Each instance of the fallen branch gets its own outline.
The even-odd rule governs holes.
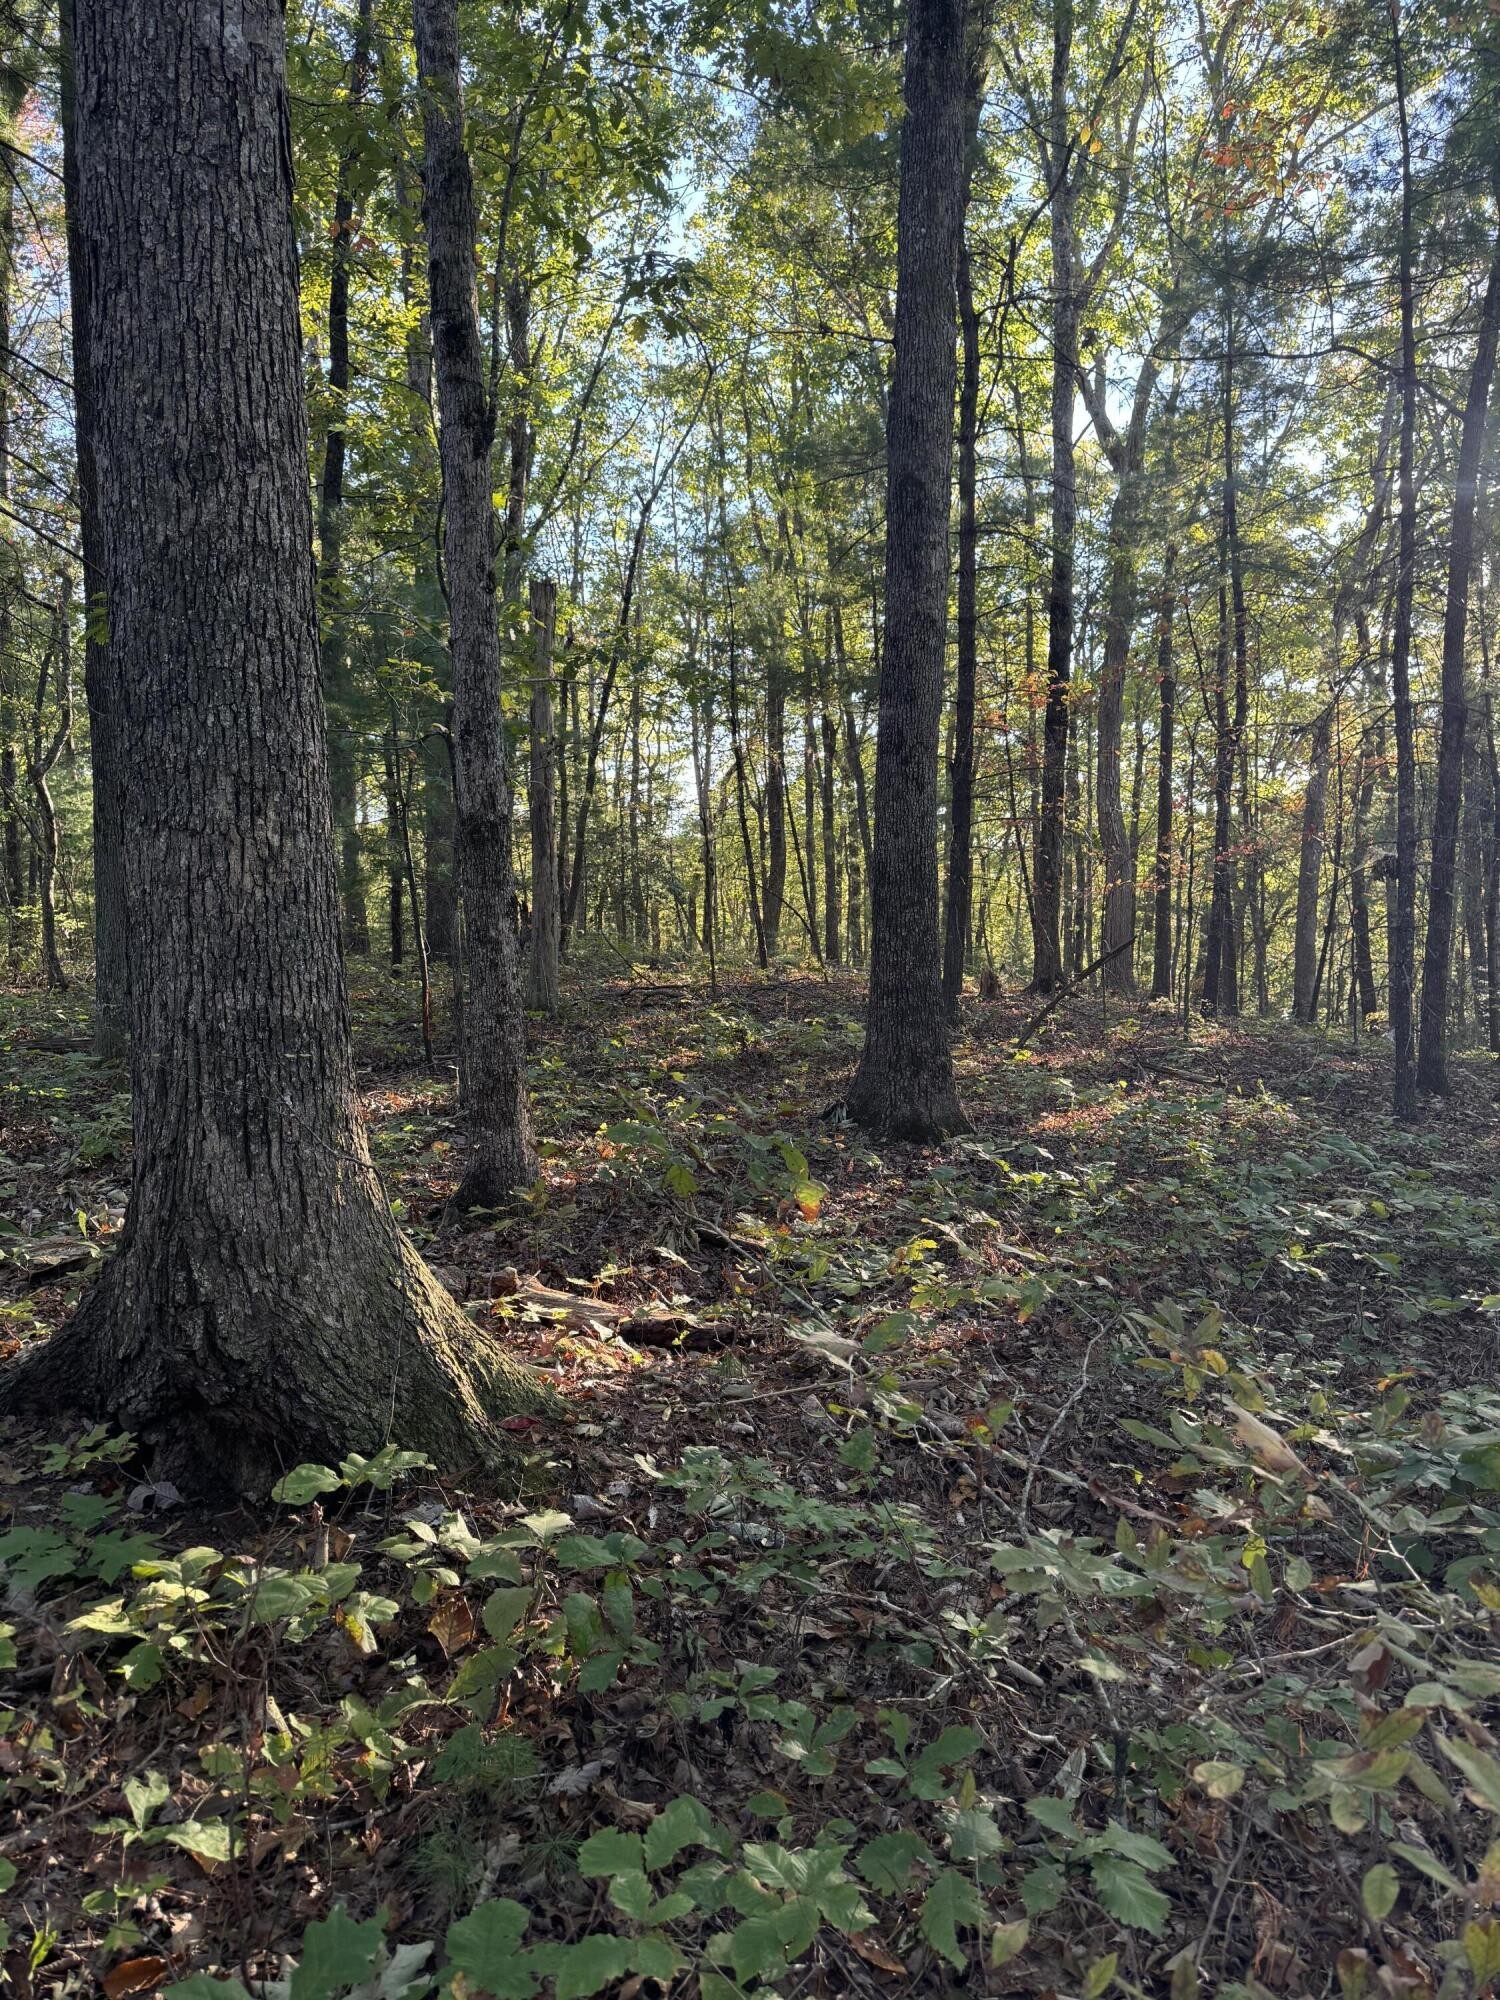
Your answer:
[[[1132,948],[1135,942],[1135,933],[1129,939],[1098,957],[1073,980],[1061,988],[1042,1010],[1033,1016],[1024,1026],[1015,1043],[1017,1049],[1024,1047],[1033,1033],[1062,1003],[1085,985],[1092,976],[1115,958]]]

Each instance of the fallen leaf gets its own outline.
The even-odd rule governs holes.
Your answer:
[[[127,1996],[149,1993],[160,1988],[171,1972],[168,1961],[158,1956],[144,1956],[122,1961],[110,1970],[101,1983],[108,2000],[127,2000]]]
[[[907,1967],[889,1952],[878,1940],[871,1937],[866,1933],[856,1933],[847,1938],[848,1945],[867,1963],[892,1976],[906,1976]]]
[[[1235,1416],[1237,1437],[1267,1469],[1279,1474],[1296,1474],[1309,1480],[1313,1476],[1303,1462],[1275,1431],[1230,1398],[1227,1406]]]
[[[427,1631],[437,1642],[446,1658],[451,1658],[473,1642],[476,1632],[475,1618],[467,1599],[462,1593],[455,1592],[439,1598],[427,1622]]]

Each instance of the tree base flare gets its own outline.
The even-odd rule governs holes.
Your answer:
[[[280,1475],[299,1461],[336,1465],[352,1451],[368,1455],[390,1442],[427,1454],[441,1472],[460,1473],[506,1456],[503,1418],[522,1413],[557,1413],[559,1402],[550,1387],[473,1324],[403,1240],[385,1270],[330,1270],[323,1285],[308,1271],[290,1298],[248,1282],[211,1300],[197,1282],[202,1273],[184,1253],[127,1245],[105,1268],[66,1327],[18,1357],[0,1374],[0,1411],[51,1413],[72,1408],[130,1431],[151,1450],[158,1471],[185,1491],[216,1497],[263,1498]]]

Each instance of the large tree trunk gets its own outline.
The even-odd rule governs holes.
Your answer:
[[[429,252],[429,287],[439,414],[453,695],[456,862],[465,923],[464,946],[468,976],[462,1087],[468,1158],[455,1202],[459,1208],[498,1208],[535,1175],[536,1166],[525,1097],[525,1044],[518,943],[512,912],[511,799],[503,747],[491,462],[495,412],[487,394],[474,286],[476,214],[471,170],[465,144],[456,0],[416,0],[414,16],[424,119],[424,210]]]
[[[1316,1016],[1319,961],[1319,897],[1324,846],[1325,810],[1332,741],[1333,706],[1331,702],[1318,714],[1312,729],[1308,781],[1304,795],[1294,933],[1293,1019],[1311,1024]]]
[[[86,255],[78,209],[73,0],[59,0],[59,50],[64,198],[70,296],[76,456],[85,606],[84,682],[89,721],[94,879],[95,998],[93,1024],[95,1054],[110,1059],[123,1053],[128,1005],[128,929],[124,909],[121,773],[116,736],[115,702],[111,690],[102,571],[102,539],[94,448],[94,401],[89,361],[90,342]]]
[[[1052,993],[1063,980],[1062,905],[1073,632],[1076,507],[1074,429],[1077,394],[1078,310],[1074,272],[1073,190],[1067,94],[1074,28],[1072,0],[1055,0],[1050,119],[1047,153],[1053,178],[1050,206],[1052,288],[1051,479],[1051,563],[1048,596],[1047,681],[1040,807],[1033,874],[1033,989],[1039,994]]]
[[[530,722],[528,806],[531,848],[531,933],[526,1004],[550,1016],[556,1013],[559,1002],[559,944],[558,851],[556,801],[557,749],[552,684],[557,585],[548,578],[530,583],[530,606],[535,652]]]
[[[319,594],[321,625],[321,681],[330,719],[329,758],[334,818],[339,845],[341,910],[344,948],[355,955],[369,952],[369,940],[361,843],[357,821],[359,756],[350,704],[351,680],[343,568],[343,512],[348,408],[352,375],[349,330],[349,294],[355,227],[353,184],[359,153],[358,138],[351,138],[339,160],[334,206],[328,306],[328,412],[318,504]],[[345,105],[353,125],[357,126],[369,86],[372,68],[372,0],[358,0]]]
[[[1479,475],[1500,322],[1500,246],[1498,242],[1487,283],[1462,425],[1451,523],[1441,671],[1442,709],[1433,822],[1433,844],[1422,987],[1421,1021],[1416,1080],[1419,1090],[1445,1091],[1448,999],[1454,908],[1454,892],[1467,720],[1465,647]]]
[[[887,426],[886,637],[879,686],[870,988],[865,1043],[847,1103],[851,1118],[876,1134],[929,1142],[966,1128],[954,1088],[938,941],[937,776],[948,602],[948,534],[955,376],[955,280],[961,236],[964,122],[964,0],[911,0],[908,11],[899,202],[894,357]]]
[[[125,795],[126,894],[131,933],[132,1191],[121,1245],[64,1330],[11,1369],[6,1403],[85,1403],[156,1443],[173,1471],[217,1493],[261,1491],[281,1467],[399,1441],[457,1469],[499,1442],[492,1412],[539,1393],[464,1317],[399,1234],[370,1160],[357,1109],[342,968],[321,701],[279,0],[243,0],[227,18],[184,0],[77,0],[78,176],[87,255],[104,563],[123,768],[140,775]]]

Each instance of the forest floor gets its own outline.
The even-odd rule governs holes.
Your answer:
[[[955,1053],[974,1134],[938,1151],[872,1150],[834,1108],[858,1048],[859,985],[794,979],[707,988],[650,974],[579,986],[532,1046],[544,1178],[518,1212],[457,1233],[442,1218],[457,1166],[451,1069],[422,1070],[411,987],[357,973],[360,1073],[380,1167],[412,1233],[479,1322],[502,1329],[562,1391],[558,1421],[515,1420],[513,1466],[441,1485],[399,1455],[293,1472],[266,1513],[202,1509],[153,1484],[131,1440],[61,1422],[45,1437],[0,1430],[0,1987],[121,1999],[185,1981],[189,2000],[281,1977],[291,2000],[455,1995],[1044,1995],[1483,1994],[1500,1967],[1500,1131],[1489,1064],[1460,1059],[1452,1097],[1411,1131],[1387,1118],[1388,1047],[1265,1022],[1219,1025],[1077,999],[1017,1052],[1025,1000],[969,1007]],[[0,1037],[0,1338],[11,1347],[62,1319],[119,1225],[129,1143],[124,1078],[79,1049],[84,1005],[10,993]]]

